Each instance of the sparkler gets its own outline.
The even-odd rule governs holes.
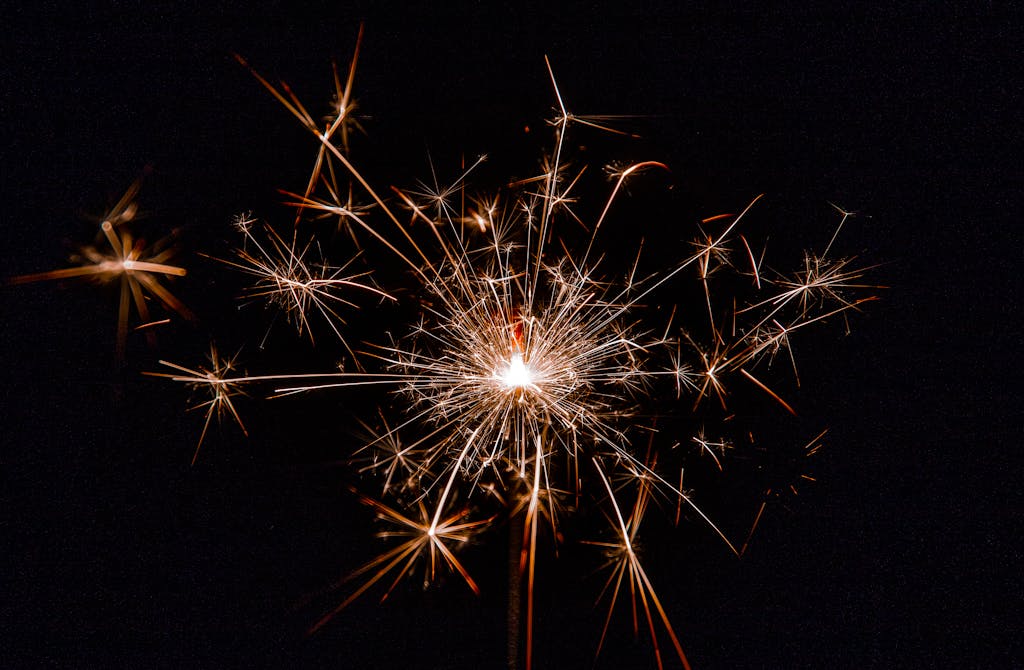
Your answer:
[[[352,575],[367,579],[312,628],[316,630],[386,577],[392,581],[383,598],[420,564],[425,564],[425,581],[433,581],[443,567],[459,575],[474,593],[480,589],[454,551],[501,517],[481,510],[495,504],[502,506],[522,549],[517,578],[526,583],[526,668],[532,666],[534,591],[541,525],[547,525],[556,544],[564,497],[607,509],[615,540],[591,542],[609,552],[611,604],[599,650],[624,581],[631,588],[635,630],[639,601],[660,669],[664,662],[656,631],[660,624],[682,666],[689,667],[682,645],[636,551],[636,536],[653,495],[666,497],[701,520],[735,554],[741,553],[682,486],[682,471],[658,465],[655,431],[641,428],[656,411],[656,398],[687,396],[683,416],[712,412],[705,405],[728,410],[730,384],[741,378],[794,414],[794,408],[755,371],[784,350],[795,368],[791,336],[809,325],[847,314],[873,298],[850,295],[869,287],[851,260],[830,258],[835,235],[822,255],[807,254],[802,271],[792,276],[770,274],[739,228],[760,196],[739,213],[703,220],[692,254],[663,269],[645,273],[639,252],[621,281],[609,279],[599,249],[601,233],[627,181],[664,164],[644,161],[615,171],[599,214],[590,218],[578,206],[584,170],[568,174],[563,154],[569,129],[581,126],[607,132],[607,118],[575,115],[567,109],[550,64],[548,70],[558,105],[554,147],[540,175],[504,186],[494,195],[465,202],[466,184],[480,158],[449,185],[420,186],[413,190],[374,188],[349,159],[345,127],[350,127],[358,43],[344,88],[335,73],[336,108],[322,126],[285,84],[274,85],[253,70],[260,83],[318,140],[316,161],[304,192],[287,194],[296,211],[296,230],[305,217],[336,216],[354,231],[362,231],[410,270],[422,314],[406,335],[386,344],[368,344],[362,355],[380,365],[377,370],[229,378],[225,367],[196,371],[165,363],[185,374],[170,378],[212,388],[206,419],[227,409],[237,421],[228,390],[244,382],[293,380],[274,392],[290,395],[333,388],[382,386],[392,391],[391,408],[381,409],[381,431],[358,452],[361,473],[378,472],[383,483],[380,496],[360,496],[391,529],[380,535],[400,541]],[[280,303],[301,332],[309,332],[308,313],[318,311],[347,349],[334,305],[350,303],[332,290],[355,287],[387,298],[391,295],[323,263],[311,271],[296,231],[290,244],[268,228],[268,243],[257,242],[250,217],[243,217],[244,245],[231,265],[259,278],[249,295]],[[652,320],[644,304],[691,271],[704,291],[701,309],[672,310],[668,319]],[[751,279],[753,298],[716,299],[712,277],[728,270]],[[709,439],[701,426],[690,440],[722,470],[727,439]],[[339,188],[338,174],[343,174],[374,203],[372,209],[353,205],[353,188]],[[675,324],[682,312],[707,316],[695,329]],[[652,440],[643,456],[634,445],[641,433]],[[635,504],[627,516],[619,502],[631,497]]]

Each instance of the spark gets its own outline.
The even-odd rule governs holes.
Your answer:
[[[349,575],[349,580],[372,572],[369,579],[331,611],[322,617],[308,632],[313,634],[383,578],[394,572],[395,576],[390,586],[380,600],[386,599],[404,576],[410,573],[421,560],[425,563],[425,579],[428,583],[436,578],[438,568],[443,564],[460,574],[473,592],[479,594],[479,588],[453,552],[452,546],[466,544],[474,533],[489,523],[491,519],[465,520],[469,509],[464,509],[446,516],[440,515],[441,507],[432,519],[429,507],[421,500],[415,506],[418,517],[414,518],[367,496],[361,496],[363,503],[376,510],[380,519],[393,525],[396,529],[380,532],[381,538],[404,538],[401,543],[361,567]]]
[[[826,428],[804,445],[786,450],[776,456],[771,465],[774,466],[769,484],[765,489],[755,517],[741,548],[741,555],[745,554],[770,502],[782,500],[786,494],[798,495],[796,482],[814,482],[815,478],[808,473],[806,463],[808,459],[816,455],[823,447],[823,439],[828,432]]]
[[[610,557],[609,563],[614,568],[605,585],[604,592],[611,588],[611,600],[596,654],[600,654],[624,579],[628,581],[631,597],[632,620],[635,636],[638,632],[637,596],[640,600],[653,648],[657,666],[660,670],[664,667],[655,624],[655,614],[669,638],[680,661],[687,670],[691,667],[675,632],[646,572],[639,561],[636,549],[636,540],[639,527],[647,509],[650,495],[649,485],[643,481],[639,487],[634,507],[628,519],[624,517],[600,462],[595,457],[594,464],[611,502],[617,523],[613,525],[618,535],[617,542],[587,542],[593,545],[607,548]]]
[[[403,442],[399,434],[390,427],[385,414],[381,410],[380,415],[383,432],[378,433],[355,453],[357,458],[364,452],[369,452],[369,456],[362,458],[367,463],[358,470],[360,474],[371,472],[384,474],[382,494],[386,496],[394,489],[401,491],[415,491],[419,489],[420,471],[420,458],[426,438],[407,444]],[[360,421],[368,431],[375,432],[364,423]]]
[[[690,439],[700,447],[702,452],[710,455],[719,471],[723,470],[722,463],[718,453],[724,454],[727,449],[732,446],[725,440],[712,441],[705,436],[705,430],[702,428],[696,435]]]
[[[337,311],[341,306],[355,308],[357,304],[338,292],[350,289],[375,295],[382,299],[395,300],[391,296],[368,282],[366,273],[344,274],[354,258],[341,267],[334,267],[322,262],[316,263],[307,259],[313,244],[312,239],[304,246],[299,245],[296,236],[288,244],[269,226],[262,227],[268,240],[262,243],[252,232],[251,215],[244,218],[247,224],[242,230],[245,242],[241,248],[235,250],[237,260],[217,260],[256,278],[256,282],[245,294],[245,298],[260,298],[280,308],[295,325],[299,335],[306,335],[315,342],[309,319],[312,313],[319,313],[327,325],[343,344],[348,348],[339,326],[345,323]]]
[[[102,241],[80,247],[71,260],[79,264],[75,267],[18,276],[7,280],[12,285],[82,277],[103,285],[117,283],[120,289],[117,329],[117,359],[123,360],[132,305],[144,326],[161,323],[152,319],[146,297],[151,295],[163,306],[190,320],[195,318],[191,311],[160,282],[160,277],[181,277],[186,275],[186,269],[168,262],[176,254],[167,237],[150,246],[133,236],[128,226],[136,217],[138,211],[137,196],[141,182],[135,181],[100,221],[99,231]]]
[[[176,373],[143,372],[148,376],[168,378],[175,381],[184,383],[196,391],[206,390],[209,394],[209,398],[191,407],[192,410],[206,409],[205,421],[190,464],[195,463],[211,422],[215,416],[219,422],[226,415],[231,415],[245,436],[249,435],[231,399],[243,393],[238,389],[239,381],[227,377],[234,370],[237,354],[228,360],[219,355],[215,345],[211,344],[208,356],[209,367],[202,366],[194,370],[172,362],[160,360],[159,364],[177,371]]]

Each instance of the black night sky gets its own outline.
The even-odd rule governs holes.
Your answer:
[[[816,11],[779,5],[757,10],[677,9],[672,2],[570,3],[541,11],[505,3],[460,3],[442,11],[427,3],[265,3],[259,10],[192,2],[106,3],[72,9],[42,4],[4,10],[1,234],[4,278],[66,266],[68,253],[92,235],[88,214],[99,214],[146,170],[140,201],[155,237],[177,229],[187,275],[173,289],[200,317],[160,328],[156,349],[133,334],[123,367],[114,360],[117,293],[74,281],[0,286],[2,370],[0,665],[13,668],[230,668],[235,667],[496,668],[505,666],[505,534],[493,533],[464,553],[484,592],[475,598],[457,578],[423,591],[413,578],[382,604],[363,597],[311,639],[303,632],[346,592],[326,589],[383,549],[372,516],[346,487],[353,478],[342,463],[360,437],[352,419],[374,405],[356,394],[328,393],[297,399],[242,398],[238,405],[251,436],[246,441],[231,422],[212,428],[195,467],[188,465],[202,422],[179,385],[141,375],[163,359],[199,364],[212,337],[251,371],[323,369],[336,362],[338,348],[312,347],[281,322],[271,329],[264,353],[258,347],[272,314],[235,300],[247,281],[200,254],[224,257],[235,240],[230,217],[246,210],[284,221],[278,188],[302,189],[316,144],[231,55],[239,53],[272,80],[283,79],[314,109],[330,98],[332,59],[346,67],[361,21],[366,29],[355,89],[367,132],[353,148],[358,164],[383,184],[408,185],[437,165],[488,152],[495,176],[528,174],[550,142],[548,119],[555,103],[543,58],[548,56],[572,110],[629,115],[640,140],[586,134],[583,154],[665,162],[672,171],[638,187],[633,200],[672,187],[650,236],[668,240],[689,221],[738,208],[765,192],[760,224],[782,257],[828,241],[832,201],[857,212],[839,240],[889,289],[851,321],[851,335],[832,324],[797,344],[803,387],[787,389],[800,417],[778,413],[779,439],[831,430],[813,469],[818,481],[769,511],[748,554],[738,560],[701,524],[652,521],[642,536],[651,577],[695,669],[1009,667],[1020,666],[1021,556],[1020,357],[1021,187],[1019,68],[1021,17],[949,3],[915,3],[907,8]],[[584,549],[568,546],[541,561],[535,668],[590,668],[606,608],[593,603],[604,581]],[[647,637],[634,638],[620,615],[595,667],[655,668]],[[736,536],[751,514],[725,485],[702,495]],[[352,316],[353,333],[373,331],[373,308]]]

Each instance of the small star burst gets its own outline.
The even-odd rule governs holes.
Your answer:
[[[117,330],[117,352],[119,361],[123,358],[131,309],[133,305],[141,322],[140,329],[161,323],[152,320],[147,297],[153,297],[166,308],[187,319],[195,319],[191,311],[161,283],[161,278],[186,276],[186,269],[168,262],[176,254],[169,237],[150,246],[133,235],[128,226],[136,219],[138,211],[137,196],[141,183],[137,181],[130,186],[118,201],[100,220],[97,242],[81,246],[70,259],[79,265],[74,267],[19,276],[9,279],[8,283],[14,285],[43,281],[58,280],[82,277],[103,285],[118,283],[120,291]]]

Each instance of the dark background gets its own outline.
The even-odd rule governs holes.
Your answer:
[[[195,253],[226,254],[231,215],[250,209],[281,218],[276,187],[301,188],[315,145],[230,54],[241,53],[271,79],[284,78],[314,108],[330,95],[330,62],[347,63],[361,19],[367,26],[356,89],[369,133],[354,149],[366,171],[403,185],[427,173],[427,151],[439,161],[486,151],[513,173],[529,173],[550,138],[543,124],[555,103],[542,57],[549,55],[572,110],[639,115],[640,141],[593,140],[629,160],[659,159],[671,165],[672,207],[657,231],[740,206],[765,191],[763,218],[776,250],[823,244],[832,228],[828,200],[860,212],[841,236],[842,250],[875,264],[883,299],[853,319],[851,336],[832,329],[798,345],[804,389],[792,395],[801,419],[779,418],[781,432],[800,436],[832,429],[814,471],[820,481],[769,513],[749,554],[739,561],[696,523],[676,532],[653,523],[644,545],[653,580],[695,668],[1010,667],[1019,662],[1021,488],[1018,306],[1020,245],[1019,15],[938,3],[821,13],[780,5],[754,10],[667,9],[657,3],[548,9],[464,4],[456,9],[324,3],[296,10],[276,2],[254,10],[223,9],[216,3],[154,3],[62,9],[6,9],[3,47],[2,238],[4,277],[64,267],[67,252],[93,234],[83,214],[98,214],[149,165],[141,198],[156,231],[179,228],[189,274],[174,290],[203,320],[163,330],[157,351],[134,336],[123,368],[114,363],[116,294],[75,282],[3,287],[2,488],[1,664],[7,667],[503,667],[505,645],[504,578],[501,534],[466,554],[485,591],[476,599],[456,580],[426,591],[405,584],[383,606],[365,597],[313,639],[302,633],[337,598],[321,590],[380,551],[370,514],[345,490],[343,469],[329,465],[350,451],[359,400],[339,394],[300,401],[239,401],[252,439],[241,440],[234,425],[212,429],[196,467],[187,464],[201,424],[183,388],[139,375],[162,357],[188,364],[201,361],[209,336],[266,369],[323,368],[333,362],[279,325],[270,334],[278,359],[255,352],[268,316],[256,307],[238,311],[234,291],[245,283]],[[591,606],[602,582],[577,550],[542,563],[536,667],[590,667],[605,608]],[[648,643],[617,618],[597,667],[655,667]],[[716,507],[737,536],[752,511],[719,499]]]

